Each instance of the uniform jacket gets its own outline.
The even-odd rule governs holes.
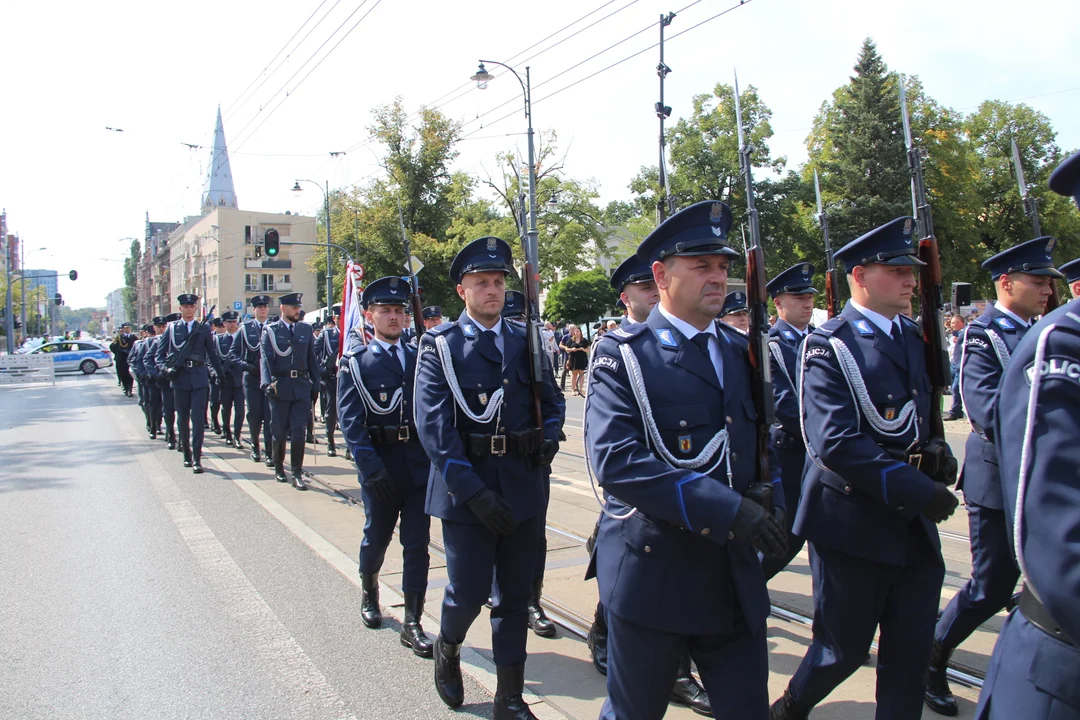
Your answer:
[[[862,558],[902,567],[908,560],[913,523],[923,528],[940,560],[940,543],[936,526],[919,513],[933,493],[933,479],[900,459],[916,437],[914,427],[898,438],[887,437],[871,426],[856,404],[830,339],[840,340],[850,351],[859,369],[872,405],[885,420],[896,418],[907,401],[914,400],[916,423],[924,443],[928,437],[928,415],[941,409],[930,407],[930,383],[925,364],[924,347],[917,324],[901,316],[905,345],[903,349],[849,303],[840,314],[811,333],[805,345],[801,393],[805,428],[812,459],[806,463],[800,504],[793,530],[799,537]]]
[[[425,508],[430,515],[446,520],[476,524],[480,521],[465,503],[486,487],[499,494],[512,506],[514,517],[519,521],[536,516],[544,503],[545,471],[532,465],[528,458],[513,453],[479,458],[475,463],[467,457],[461,433],[496,434],[495,418],[485,424],[476,423],[459,411],[448,384],[437,348],[436,338],[445,338],[451,353],[453,366],[464,399],[473,414],[482,414],[495,391],[503,389],[504,399],[498,426],[498,434],[528,430],[532,427],[529,361],[524,328],[502,320],[503,352],[501,357],[476,343],[483,328],[474,324],[463,311],[457,322],[445,323],[425,333],[420,341],[416,380],[415,419],[420,440],[432,464]],[[544,439],[557,441],[563,419],[561,396],[546,360],[541,404]]]
[[[316,352],[320,367],[320,373],[324,383],[334,384],[333,378],[338,366],[338,348],[340,340],[340,332],[334,325],[326,328],[316,342]]]
[[[994,427],[1000,387],[1004,371],[991,335],[1003,342],[1010,356],[1028,330],[994,306],[989,306],[986,312],[968,326],[962,338],[961,373],[960,389],[965,411],[972,425],[972,431],[966,442],[964,464],[958,483],[958,489],[963,489],[966,501],[979,506],[999,510],[1003,508]]]
[[[139,339],[134,344],[129,353],[128,358],[129,367],[134,375],[139,378],[143,377],[143,372],[141,362],[141,356],[145,350],[144,339]]]
[[[231,387],[241,387],[243,382],[243,368],[240,358],[243,341],[240,330],[235,337],[226,332],[214,337],[215,347],[221,359],[222,370],[219,376],[221,385]]]
[[[406,363],[403,370],[400,360],[393,357],[379,345],[360,346],[355,352],[341,357],[335,390],[338,394],[340,426],[362,480],[381,469],[387,469],[401,497],[426,489],[431,466],[418,437],[413,418],[413,401],[417,351],[401,341],[398,352],[404,352]],[[380,428],[390,427],[392,436],[400,437],[401,428],[407,428],[408,440],[404,442],[373,444],[368,430],[373,427]],[[385,414],[369,412],[357,384],[366,389],[372,400],[382,409],[392,407],[397,390],[402,391],[395,410]]]
[[[110,346],[114,353],[118,362],[122,362],[127,363],[132,349],[138,338],[132,333],[122,333],[117,336],[117,340]]]
[[[209,324],[198,321],[192,323],[196,331],[189,337],[187,326],[183,320],[177,320],[167,327],[158,343],[155,359],[159,372],[164,373],[187,342],[195,343],[188,360],[197,363],[191,367],[176,367],[179,374],[171,383],[172,389],[189,390],[209,387],[209,369],[213,368],[215,372],[220,372],[220,361],[212,345],[213,341]]]
[[[240,328],[239,358],[244,370],[244,382],[247,386],[257,388],[261,383],[261,337],[263,329],[257,321],[253,319],[242,324]]]
[[[717,322],[723,365],[723,386],[712,364],[693,342],[687,341],[655,307],[645,323],[625,325],[598,340],[592,362],[585,418],[587,450],[595,476],[609,498],[608,511],[619,516],[634,507],[638,510],[625,521],[602,516],[595,553],[601,599],[612,611],[632,621],[669,632],[698,634],[730,631],[735,621],[734,608],[739,606],[752,629],[763,627],[770,608],[764,578],[756,552],[746,540],[728,535],[743,495],[754,481],[755,409],[750,391],[750,367],[746,341],[734,329]],[[730,438],[730,488],[725,462],[710,458],[699,471],[673,468],[646,443],[646,433],[622,352],[623,345],[629,347],[637,359],[657,429],[667,450],[678,459],[696,457],[719,430],[726,427]],[[777,503],[784,504],[776,470],[773,477]]]
[[[798,380],[801,367],[800,352],[803,337],[798,330],[779,317],[769,332],[771,370],[775,402],[776,425],[772,428],[772,441],[781,460],[784,487],[791,487],[796,494],[801,483],[806,454],[801,432],[798,393]],[[782,362],[773,355],[773,345],[780,351]]]
[[[280,320],[266,325],[261,338],[261,374],[260,385],[263,390],[276,381],[277,399],[288,401],[310,398],[312,388],[318,388],[319,376],[313,331],[310,324],[303,322],[293,322],[294,329],[291,333],[286,322]],[[287,374],[295,371],[297,377],[291,377]]]

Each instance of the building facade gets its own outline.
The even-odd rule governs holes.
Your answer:
[[[127,315],[124,299],[124,288],[119,288],[107,294],[106,305],[106,310],[108,321],[108,333],[115,333],[123,323],[132,321]]]
[[[151,222],[147,213],[143,252],[136,271],[138,317],[141,324],[149,322],[153,317],[168,314],[169,296],[171,290],[169,236],[181,224],[174,222]]]
[[[26,291],[28,295],[32,293],[36,287],[45,287],[45,297],[50,300],[55,297],[58,291],[58,284],[57,271],[50,269],[23,269],[23,274],[26,278]]]

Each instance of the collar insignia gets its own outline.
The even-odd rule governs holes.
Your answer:
[[[656,330],[656,334],[661,344],[668,347],[676,347],[677,344],[672,334],[671,330],[664,328]]]
[[[863,319],[855,320],[854,324],[861,335],[868,337],[872,337],[874,333],[867,320]]]
[[[783,330],[782,335],[789,340],[795,340],[795,336],[793,331],[789,330]]]
[[[1002,329],[1007,330],[1014,330],[1015,326],[1009,318],[1005,317],[995,318],[995,321]]]
[[[462,323],[462,330],[465,335],[469,337],[474,337],[476,333],[475,327],[470,323]]]

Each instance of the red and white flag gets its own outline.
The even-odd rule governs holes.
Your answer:
[[[363,265],[349,261],[346,267],[346,280],[343,284],[341,321],[341,339],[338,350],[339,356],[343,353],[351,332],[355,328],[359,327],[365,344],[368,340],[363,330],[364,322],[360,300],[362,289],[362,282],[364,275]]]

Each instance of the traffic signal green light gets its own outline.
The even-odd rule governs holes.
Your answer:
[[[272,258],[277,256],[279,252],[279,246],[280,240],[278,230],[271,228],[266,231],[264,238],[264,244],[266,255]]]

